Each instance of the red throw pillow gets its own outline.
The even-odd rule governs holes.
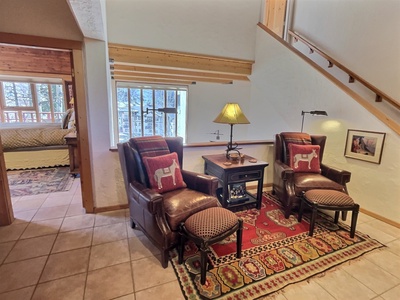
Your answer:
[[[320,151],[320,145],[305,145],[289,144],[289,148],[290,166],[295,172],[320,173],[321,172],[320,165],[319,155]]]
[[[143,161],[145,165],[147,172],[151,188],[155,190],[160,193],[162,193],[173,190],[186,187],[185,183],[182,176],[179,164],[178,156],[176,152],[168,154],[154,157],[143,157]]]

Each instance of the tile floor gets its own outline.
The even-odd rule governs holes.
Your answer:
[[[145,300],[160,299],[183,299],[178,283],[171,265],[166,269],[162,268],[159,262],[159,253],[139,230],[132,230],[129,226],[128,210],[122,210],[97,214],[85,214],[81,205],[80,184],[77,178],[70,191],[22,197],[12,199],[16,220],[11,226],[0,227],[0,300],[55,299],[97,299]],[[348,262],[327,273],[323,276],[318,276],[307,281],[289,286],[277,293],[263,299],[290,300],[314,299],[333,300],[351,299],[355,300],[378,299],[383,300],[400,299],[400,229],[388,225],[361,213],[357,229],[386,244],[387,248],[369,253],[359,260]]]

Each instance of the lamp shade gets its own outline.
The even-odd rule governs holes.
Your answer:
[[[213,122],[217,123],[230,124],[251,124],[241,110],[240,106],[236,103],[227,103],[224,107],[220,113],[215,119]]]

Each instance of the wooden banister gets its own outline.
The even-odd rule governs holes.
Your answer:
[[[314,52],[318,53],[321,56],[325,58],[328,62],[328,68],[336,66],[343,71],[348,74],[349,78],[349,83],[353,83],[356,80],[362,84],[376,95],[375,101],[380,102],[384,100],[397,109],[400,110],[400,102],[399,102],[382,91],[362,78],[334,59],[321,50],[299,34],[292,31],[288,30],[289,35],[293,37],[295,41],[300,41],[307,45],[310,50],[310,54]]]

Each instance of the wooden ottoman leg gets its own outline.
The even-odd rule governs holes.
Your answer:
[[[180,235],[178,247],[178,263],[181,264],[182,264],[183,260],[184,252],[185,236],[181,233]]]
[[[200,246],[201,256],[200,266],[201,268],[201,280],[200,280],[202,285],[206,284],[205,283],[206,278],[207,260],[207,246],[202,243],[201,248]]]
[[[236,240],[237,246],[237,252],[236,256],[237,258],[241,258],[242,239],[243,220],[242,219],[238,219],[239,226],[237,232],[237,242]]]
[[[304,207],[304,202],[307,201],[303,198],[301,198],[300,201],[298,216],[298,222],[301,222],[302,220],[303,211]],[[304,198],[304,195],[303,196]]]
[[[340,211],[336,210],[335,213],[334,219],[334,223],[337,224],[339,219]]]
[[[313,233],[316,219],[318,210],[316,204],[312,204],[312,212],[311,216],[310,225],[309,236],[313,236]]]
[[[359,205],[357,204],[355,204],[352,213],[351,228],[350,233],[350,237],[353,238],[354,238],[355,234],[356,226],[359,210]]]

